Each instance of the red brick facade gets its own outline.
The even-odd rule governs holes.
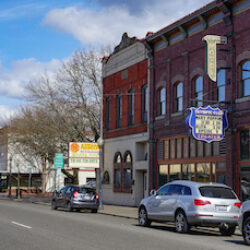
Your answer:
[[[186,17],[154,34],[146,39],[148,46],[152,49],[150,60],[150,126],[150,150],[149,154],[150,188],[154,188],[158,186],[159,178],[158,174],[159,170],[159,165],[174,164],[180,164],[180,169],[183,169],[183,164],[193,163],[196,169],[198,162],[208,162],[211,166],[223,161],[226,165],[225,173],[226,183],[234,188],[240,194],[240,166],[249,166],[250,172],[250,161],[239,161],[239,133],[242,128],[250,128],[250,100],[249,96],[240,99],[241,64],[247,60],[250,60],[250,30],[248,20],[250,20],[250,6],[249,1],[232,1],[225,3],[222,1],[215,1],[210,4]],[[179,146],[177,138],[183,138],[188,137],[188,127],[185,125],[186,109],[193,105],[194,93],[194,81],[197,76],[203,76],[203,106],[208,105],[214,105],[228,111],[228,116],[229,126],[226,132],[225,140],[219,144],[219,154],[215,153],[216,146],[211,146],[212,153],[205,155],[205,145],[203,144],[204,153],[199,156],[183,158],[183,141]],[[201,39],[206,35],[211,35],[226,36],[228,41],[226,45],[217,45],[217,69],[225,69],[226,73],[225,90],[226,88],[225,102],[219,104],[215,100],[216,84],[209,79],[205,71],[205,45]],[[175,112],[176,83],[183,82],[183,112]],[[159,101],[158,90],[162,88],[166,88],[166,115],[159,117],[158,115]],[[171,139],[176,140],[174,148],[177,153],[171,158],[166,158],[164,154],[164,143],[170,143]],[[219,176],[220,170],[217,166],[214,175]],[[178,147],[182,148],[182,152],[178,159]],[[198,143],[195,148],[198,150]],[[222,147],[226,147],[224,151]],[[219,181],[216,177],[215,181]]]
[[[142,88],[147,82],[147,60],[144,60],[123,70],[106,77],[103,80],[104,106],[103,125],[104,123],[104,138],[111,138],[130,134],[141,133],[147,131],[146,123],[142,123]],[[129,91],[134,89],[134,121],[132,125],[128,126],[129,116]],[[122,101],[121,127],[117,128],[116,120],[117,114],[117,95],[121,95]],[[106,125],[106,105],[105,98],[110,98],[110,126],[108,131]],[[127,71],[127,78],[122,79],[122,72],[124,72]]]

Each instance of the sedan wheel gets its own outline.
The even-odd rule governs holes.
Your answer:
[[[227,225],[227,224],[221,227],[219,227],[219,229],[222,235],[225,236],[232,236],[234,234],[236,227],[236,226]]]
[[[72,207],[70,202],[68,202],[67,205],[67,211],[70,212],[72,211]]]
[[[52,201],[51,207],[54,211],[55,210],[57,209],[56,202],[54,201]]]
[[[250,245],[250,217],[248,217],[245,221],[244,219],[243,230],[243,236],[244,240],[247,245]]]
[[[186,217],[182,211],[179,211],[176,216],[175,222],[176,226],[176,231],[180,233],[186,233],[189,229],[189,225],[188,225]]]
[[[150,226],[151,222],[148,218],[147,215],[146,209],[143,207],[141,207],[139,211],[138,221],[140,226],[144,226],[145,227]]]

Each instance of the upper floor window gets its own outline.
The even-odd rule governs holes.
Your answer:
[[[134,90],[130,90],[132,91],[129,91],[129,118],[128,125],[132,125],[134,122]]]
[[[110,98],[107,98],[106,101],[106,129],[109,130],[110,128]]]
[[[240,94],[241,92],[241,97],[248,96],[250,95],[250,61],[247,61],[241,65],[241,89]]]
[[[175,105],[176,103],[175,108],[175,112],[179,112],[183,110],[183,83],[181,82],[177,84],[176,87],[176,98]]]
[[[148,106],[148,86],[146,85],[145,84],[142,88],[142,122],[147,122]]]
[[[160,88],[159,95],[159,110],[158,115],[162,115],[166,114],[166,90],[167,89],[163,88],[161,90]]]
[[[194,106],[195,106],[199,107],[203,105],[203,78],[204,77],[200,76],[196,78],[194,84],[194,94],[195,102]]]
[[[226,72],[223,68],[222,70],[219,70],[217,74],[216,92],[216,100],[220,102],[226,101],[225,100],[225,92],[226,76]]]
[[[120,95],[118,95],[116,100],[117,102],[117,106],[116,113],[117,111],[116,116],[116,127],[119,128],[121,127],[121,123],[122,111],[122,96]]]

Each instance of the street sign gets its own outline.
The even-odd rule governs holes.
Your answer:
[[[193,107],[189,108],[189,113],[187,117],[186,122],[188,125],[190,129],[190,133],[192,137],[198,140],[204,141],[209,143],[215,141],[220,141],[224,138],[225,132],[226,127],[227,129],[228,123],[226,113],[226,111],[221,110],[218,108],[213,108],[209,106],[205,106],[207,107],[201,107],[197,108]]]
[[[54,163],[54,168],[60,169],[64,167],[64,162],[63,153],[57,153],[55,154]]]

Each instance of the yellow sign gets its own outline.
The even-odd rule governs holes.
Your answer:
[[[208,35],[204,37],[203,38],[202,40],[206,42],[206,70],[209,77],[212,81],[216,82],[217,78],[217,62],[216,45],[219,44],[226,44],[227,42],[227,38],[223,36],[209,35]]]
[[[69,144],[69,167],[72,168],[99,168],[99,145],[96,143],[83,143],[73,142]]]

